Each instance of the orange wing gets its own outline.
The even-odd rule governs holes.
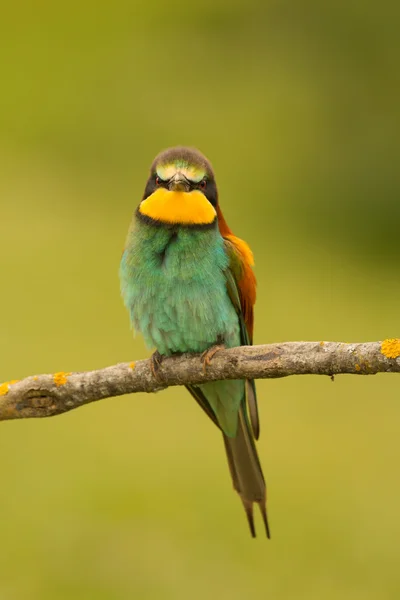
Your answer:
[[[254,263],[253,254],[248,244],[233,234],[226,222],[219,206],[217,206],[217,213],[219,229],[223,238],[229,242],[232,250],[231,255],[231,263],[230,267],[238,289],[242,313],[248,334],[250,343],[252,343],[253,337],[254,313],[253,309],[256,299],[256,279],[252,267]]]

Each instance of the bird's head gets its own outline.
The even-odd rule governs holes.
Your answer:
[[[138,215],[155,224],[175,224],[200,227],[212,227],[217,219],[218,194],[213,171],[210,163],[198,150],[185,147],[174,147],[161,152],[153,161],[142,201],[138,208]]]

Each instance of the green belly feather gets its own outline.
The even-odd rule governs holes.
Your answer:
[[[228,264],[223,239],[217,227],[201,230],[192,228],[155,226],[136,220],[134,227],[130,230],[120,266],[121,292],[129,312],[133,328],[143,334],[147,346],[156,348],[162,356],[182,352],[202,352],[222,339],[227,347],[240,346],[240,336],[238,316],[227,293],[225,274]],[[236,435],[237,417],[240,404],[244,398],[244,381],[209,382],[200,387],[206,396],[224,432],[230,436]]]

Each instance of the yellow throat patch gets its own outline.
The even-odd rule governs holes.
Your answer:
[[[139,207],[139,212],[144,215],[152,219],[170,224],[205,225],[210,224],[216,219],[216,211],[212,205],[200,191],[194,190],[190,192],[170,191],[164,188],[159,188],[151,195],[146,199],[142,201]]]

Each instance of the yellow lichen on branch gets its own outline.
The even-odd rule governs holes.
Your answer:
[[[54,383],[55,383],[57,387],[64,385],[67,383],[68,376],[72,375],[70,374],[72,373],[61,372],[57,372],[59,373],[55,373],[53,377],[54,379]]]
[[[400,339],[396,338],[387,339],[382,342],[381,347],[381,353],[388,358],[398,358],[400,355]]]
[[[0,384],[0,396],[3,396],[7,394],[11,385],[18,383],[19,380],[13,380]]]

